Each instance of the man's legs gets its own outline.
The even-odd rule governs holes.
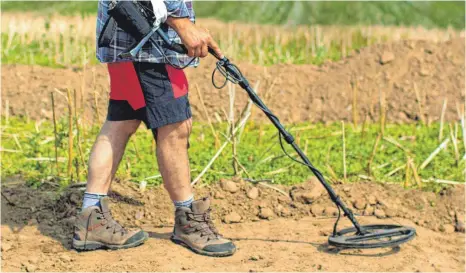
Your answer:
[[[160,172],[163,178],[164,186],[168,192],[172,201],[175,202],[181,202],[192,198],[192,191],[190,183],[190,171],[188,153],[188,143],[193,121],[189,119],[184,121],[168,125],[158,128],[156,133],[157,143],[156,154]]]
[[[148,237],[146,233],[141,230],[126,230],[112,218],[109,210],[108,201],[106,196],[113,178],[124,153],[126,145],[130,137],[137,129],[140,123],[138,120],[110,121],[106,120],[95,142],[90,155],[88,173],[88,181],[84,197],[82,210],[77,216],[73,240],[73,248],[80,250],[90,250],[102,248],[116,249],[133,247],[142,244]]]
[[[141,122],[138,120],[127,120],[123,121],[106,121],[103,126],[95,142],[90,155],[88,171],[88,178],[86,192],[102,194],[107,194],[112,180],[114,177],[125,150],[128,141],[131,135],[135,133]]]
[[[188,153],[188,141],[192,126],[191,118],[187,120],[158,128],[156,133],[157,143],[157,150],[156,152],[160,171],[163,179],[164,185],[176,207],[175,216],[175,224],[172,239],[174,242],[186,246],[197,253],[210,256],[230,256],[235,252],[236,248],[232,242],[224,238],[219,234],[210,218],[210,200],[206,198],[199,200],[193,201],[192,189],[190,183],[190,173]]]

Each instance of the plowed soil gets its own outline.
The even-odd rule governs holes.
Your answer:
[[[114,251],[77,252],[70,249],[72,225],[83,194],[80,189],[68,189],[57,196],[50,193],[52,189],[46,185],[36,190],[26,187],[20,180],[12,179],[5,181],[2,190],[2,271],[214,271],[464,271],[465,258],[464,213],[464,186],[443,189],[439,194],[403,189],[396,185],[365,183],[335,185],[336,190],[355,212],[362,224],[384,223],[405,225],[415,227],[417,231],[417,238],[399,247],[374,250],[347,250],[335,249],[327,244],[327,237],[331,232],[335,218],[335,209],[320,185],[314,180],[292,187],[279,187],[285,194],[270,188],[243,181],[223,181],[215,185],[196,189],[196,196],[210,196],[213,201],[214,220],[222,233],[235,241],[238,251],[234,256],[222,259],[199,256],[169,241],[173,220],[173,208],[165,191],[160,187],[150,188],[142,192],[132,183],[116,181],[111,192],[113,216],[127,226],[141,226],[150,233],[150,239],[143,245],[133,249]],[[346,219],[340,222],[340,228],[351,226]],[[258,196],[252,195],[250,191],[256,186],[258,190]],[[232,190],[231,183],[236,185],[236,191]]]
[[[324,122],[357,118],[360,122],[366,118],[374,121],[379,119],[382,104],[386,110],[388,122],[409,122],[421,119],[427,122],[439,120],[444,99],[448,100],[445,116],[446,120],[458,119],[457,109],[464,102],[465,74],[465,39],[457,39],[446,42],[405,41],[368,47],[339,62],[325,64],[321,66],[303,65],[276,65],[268,67],[262,67],[243,62],[237,64],[253,85],[258,84],[258,92],[270,107],[284,122],[317,121]],[[84,118],[89,121],[94,121],[98,115],[103,119],[106,111],[109,86],[106,65],[99,65],[82,69],[55,69],[36,66],[14,65],[2,65],[2,99],[4,103],[8,100],[10,114],[19,115],[26,115],[33,119],[52,118],[50,93],[58,90],[66,95],[66,88],[77,91],[77,106],[84,111]],[[211,117],[216,112],[223,118],[222,109],[228,109],[228,89],[218,90],[211,85],[211,72],[215,66],[213,58],[206,58],[197,69],[187,69],[194,115],[197,120],[206,119],[196,89],[202,92],[207,111]],[[56,102],[59,116],[67,115],[67,108],[65,97],[57,94]],[[236,104],[238,111],[245,105],[247,97],[238,87]],[[255,114],[254,119],[263,118],[262,115]],[[357,109],[353,115],[352,107]]]

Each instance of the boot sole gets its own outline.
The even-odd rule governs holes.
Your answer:
[[[170,239],[174,243],[185,247],[197,254],[213,257],[226,257],[231,256],[235,253],[236,249],[235,247],[232,251],[218,252],[210,252],[195,248],[190,246],[180,239],[178,239],[172,235]]]
[[[121,245],[115,245],[107,244],[95,241],[85,241],[77,240],[73,239],[72,246],[73,249],[80,251],[89,251],[101,249],[107,249],[111,250],[126,249],[136,247],[142,245],[149,237],[147,233],[145,233],[145,237],[140,240],[129,244]]]

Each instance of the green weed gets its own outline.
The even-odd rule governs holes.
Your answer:
[[[395,125],[387,125],[384,137],[380,142],[369,172],[368,164],[379,129],[378,123],[366,126],[364,137],[359,129],[353,129],[351,125],[345,128],[347,176],[348,182],[364,180],[383,182],[393,182],[403,184],[405,180],[405,167],[396,172],[392,171],[407,163],[407,156],[413,157],[416,168],[439,146],[438,137],[439,123],[428,126],[417,124]],[[73,157],[75,168],[71,177],[65,177],[67,165],[68,125],[66,120],[59,120],[57,139],[60,177],[56,175],[53,126],[51,121],[27,122],[23,118],[11,117],[8,124],[3,126],[2,157],[2,178],[20,174],[33,186],[49,180],[59,181],[63,185],[77,181],[86,181],[86,166],[82,166],[76,147]],[[260,126],[250,121],[246,126],[238,147],[238,158],[253,179],[273,179],[274,183],[289,185],[307,180],[313,175],[307,168],[288,159],[281,151],[276,130],[272,125],[262,125],[263,136],[259,138]],[[299,133],[299,144],[305,150],[312,163],[325,174],[329,181],[341,181],[343,177],[343,153],[341,124],[337,123],[330,125],[302,123],[288,126],[295,135]],[[129,145],[116,176],[138,182],[159,173],[155,156],[152,150],[152,136],[149,130],[140,128]],[[422,170],[418,169],[419,176],[424,180],[435,178],[456,181],[464,181],[465,160],[456,163],[452,144],[442,151]],[[195,123],[190,141],[190,161],[193,177],[197,176],[216,152],[214,145],[215,141],[208,124]],[[201,183],[211,183],[233,175],[231,154],[227,148],[202,178]],[[95,137],[99,131],[98,127],[83,126],[80,132],[83,155],[86,163]],[[421,188],[438,189],[439,184],[423,182]],[[161,178],[147,180],[149,184],[161,184]],[[227,124],[216,124],[217,129],[223,132],[226,128]],[[391,143],[388,139],[392,139],[401,144],[404,150]],[[458,135],[460,153],[464,153],[464,147]],[[295,156],[290,147],[286,147],[289,153]],[[419,187],[414,183],[407,187]],[[73,144],[78,145],[76,136]],[[78,164],[80,172],[76,174]]]

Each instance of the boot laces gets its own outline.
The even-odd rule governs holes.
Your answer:
[[[215,227],[211,217],[210,215],[211,209],[209,208],[206,212],[202,213],[187,213],[188,219],[193,221],[197,224],[192,225],[192,226],[195,230],[200,232],[202,237],[206,236],[208,240],[214,239],[218,239],[221,235]]]
[[[112,234],[121,233],[122,236],[123,235],[127,233],[127,230],[115,220],[113,218],[110,211],[105,212],[99,211],[97,211],[99,216],[98,215],[97,219],[102,220],[106,220],[106,224],[105,225],[106,229],[109,229],[114,233]]]

